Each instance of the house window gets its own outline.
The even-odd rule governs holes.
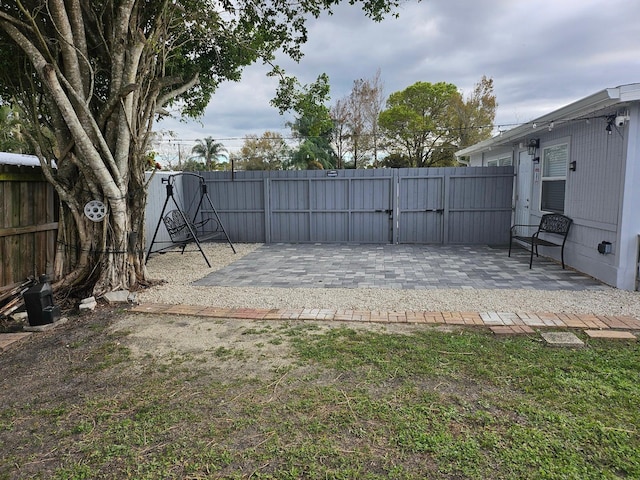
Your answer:
[[[487,166],[510,166],[513,164],[511,155],[507,157],[504,157],[496,159],[488,160],[487,162]]]
[[[543,148],[542,157],[542,172],[541,183],[540,210],[545,212],[564,213],[566,179],[568,159],[568,144],[561,144]]]

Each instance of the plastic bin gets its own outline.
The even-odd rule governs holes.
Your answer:
[[[36,285],[28,289],[23,295],[28,316],[29,325],[36,326],[49,324],[55,322],[60,316],[60,308],[54,305],[52,288],[47,282]]]

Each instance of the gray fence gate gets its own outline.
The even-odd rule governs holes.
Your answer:
[[[417,175],[399,176],[399,214],[398,243],[443,243],[444,237],[443,233],[445,204],[444,199],[444,176],[440,175],[421,176]]]
[[[503,244],[508,243],[512,214],[513,167],[475,167],[473,168],[448,168],[426,169],[417,174],[409,172],[399,175],[399,234],[397,243],[485,244]]]
[[[480,244],[508,244],[512,211],[513,167],[463,167],[458,168],[394,169],[316,171],[276,171],[236,172],[232,180],[229,172],[205,172],[204,176],[213,202],[233,242],[284,242],[353,243]],[[185,181],[183,200],[186,209],[197,194],[195,183]],[[213,213],[202,210],[203,217]]]
[[[392,178],[337,178],[321,177],[298,179],[277,178],[269,180],[269,211],[270,223],[269,242],[344,242],[367,243],[391,243]]]

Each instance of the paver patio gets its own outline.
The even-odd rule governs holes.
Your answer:
[[[607,287],[594,279],[568,268],[564,270],[554,261],[542,257],[536,258],[533,270],[528,268],[529,255],[524,249],[516,249],[509,258],[505,247],[476,246],[284,244],[268,244],[225,267],[193,283],[200,286],[236,286],[298,288],[461,289],[517,289],[578,291],[583,290],[601,290]],[[590,338],[634,340],[640,330],[640,320],[629,316],[536,312],[455,312],[433,311],[378,311],[304,308],[290,309],[225,308],[193,305],[144,304],[134,306],[130,311],[140,313],[190,315],[224,319],[291,320],[459,325],[489,327],[496,335],[520,335],[533,333],[535,329],[584,329]],[[0,350],[25,337],[3,335]]]
[[[227,266],[193,283],[199,286],[241,286],[283,288],[359,288],[402,289],[517,289],[581,291],[609,288],[596,280],[568,268],[563,270],[558,263],[543,257],[537,258],[533,269],[528,269],[529,253],[522,249],[515,249],[509,258],[505,247],[478,246],[327,244],[267,244]],[[182,305],[178,306],[151,304],[133,307],[133,312],[173,313],[221,318],[234,318],[268,320],[321,320],[325,321],[430,324],[486,326],[499,335],[533,334],[534,328],[545,329],[554,328],[604,330],[615,332],[605,338],[616,336],[616,331],[640,331],[640,320],[629,316],[599,316],[588,314],[533,312],[482,312],[378,311],[304,308],[296,309],[236,309]]]
[[[371,288],[394,289],[517,289],[552,290],[595,290],[607,288],[597,280],[568,268],[563,270],[559,264],[542,257],[537,258],[533,268],[529,269],[529,254],[523,249],[515,249],[508,258],[506,248],[481,245],[419,245],[317,244],[265,244],[243,258],[193,283],[199,286],[267,287],[284,288]]]

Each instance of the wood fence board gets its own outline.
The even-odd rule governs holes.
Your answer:
[[[18,167],[10,165],[0,165],[0,287],[20,282],[31,276],[38,276],[46,273],[50,273],[53,265],[58,223],[58,204],[54,189],[44,179],[38,167]]]

